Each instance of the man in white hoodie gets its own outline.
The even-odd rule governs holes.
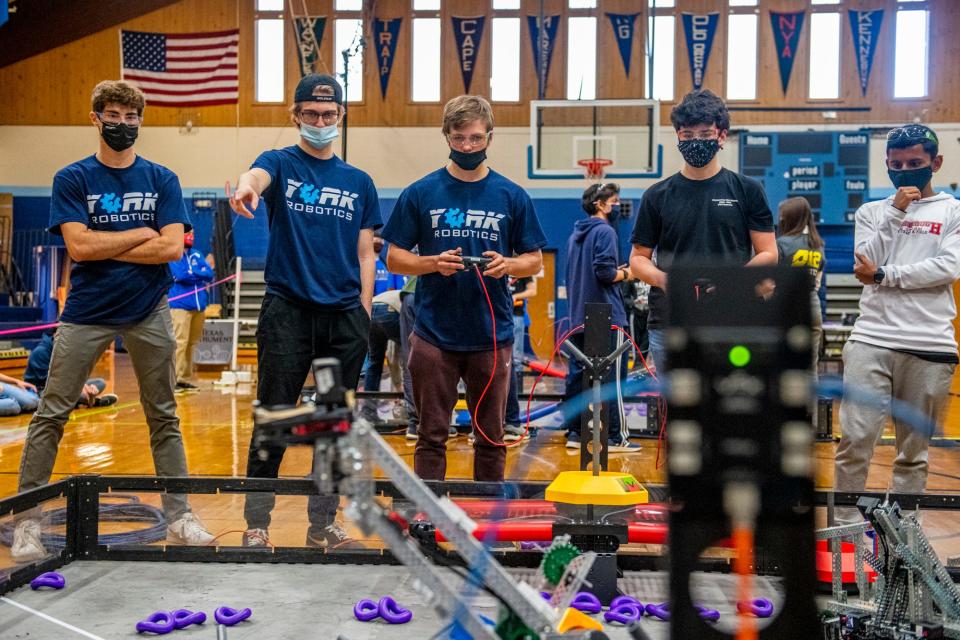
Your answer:
[[[840,418],[843,434],[836,453],[835,484],[836,491],[863,492],[874,448],[889,417],[890,397],[913,405],[939,426],[958,356],[952,321],[957,312],[951,285],[960,275],[960,203],[950,194],[933,192],[931,175],[943,165],[936,134],[926,126],[913,124],[893,129],[887,136],[886,161],[889,175],[898,192],[884,200],[864,204],[856,213],[854,274],[865,285],[860,302],[860,315],[843,352],[845,381],[886,399],[884,406],[867,406],[846,401],[841,403]],[[928,466],[928,438],[915,427],[895,418],[897,453],[893,466],[892,492],[922,493],[926,485]],[[841,521],[857,521],[857,513],[853,509],[840,512]]]

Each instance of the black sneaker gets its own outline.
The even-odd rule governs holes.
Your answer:
[[[418,425],[414,424],[409,424],[407,428],[405,436],[407,440],[412,441],[418,440]]]
[[[176,393],[187,393],[194,392],[198,391],[198,387],[188,382],[177,382],[175,390]]]
[[[334,549],[344,549],[359,548],[360,545],[353,539],[349,537],[341,524],[337,522],[335,522],[325,527],[316,529],[312,526],[308,528],[306,539],[306,546],[315,548]]]
[[[105,407],[113,405],[118,402],[118,395],[111,393],[106,393],[100,395],[96,397],[93,401],[92,407]]]
[[[566,448],[571,449],[579,449],[581,442],[580,434],[575,432],[568,432],[566,440]]]

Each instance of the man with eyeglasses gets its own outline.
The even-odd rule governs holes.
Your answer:
[[[133,146],[139,134],[145,102],[142,91],[123,81],[103,81],[94,88],[89,119],[100,135],[98,152],[59,171],[53,181],[49,231],[62,236],[71,260],[70,289],[54,339],[49,372],[37,411],[29,424],[20,466],[19,491],[34,489],[49,482],[66,423],[100,355],[121,335],[139,384],[141,404],[149,427],[154,466],[158,475],[180,477],[188,474],[174,396],[176,343],[166,294],[172,281],[167,263],[181,258],[185,228],[191,228],[178,179],[173,172],[138,155]],[[167,540],[193,545],[208,544],[213,538],[192,513],[185,495],[166,493],[160,495],[168,525]],[[46,555],[37,512],[28,512],[16,525],[11,553],[16,562],[34,561]]]
[[[847,492],[863,492],[874,448],[889,419],[891,398],[913,406],[939,430],[959,355],[952,322],[957,313],[952,287],[960,275],[960,204],[952,195],[932,189],[932,177],[944,163],[936,134],[925,125],[913,124],[891,130],[886,141],[886,165],[896,193],[883,200],[863,204],[855,215],[855,276],[865,285],[860,300],[860,314],[843,351],[844,381],[880,396],[871,404],[842,401],[840,411],[842,436],[836,452],[835,490]],[[907,424],[901,417],[893,417],[897,450],[889,489],[896,493],[923,493],[927,481],[929,436],[920,425]],[[861,520],[855,509],[837,510],[841,524]]]
[[[230,207],[240,215],[251,219],[263,195],[270,232],[264,277],[267,286],[257,325],[258,369],[257,399],[265,406],[296,405],[314,358],[331,357],[340,360],[344,386],[356,389],[367,348],[376,266],[373,231],[382,225],[376,186],[366,173],[340,160],[332,149],[344,111],[342,88],[330,75],[310,74],[299,81],[290,112],[301,137],[296,145],[262,153],[239,179]],[[349,544],[346,533],[336,520],[339,498],[335,496],[310,496],[307,545],[329,548]],[[275,498],[273,494],[254,493],[247,496],[244,515],[248,523],[242,544],[254,547],[265,546]],[[248,455],[247,476],[276,478],[286,447],[259,451],[251,444]]]
[[[540,271],[542,260],[540,248],[547,244],[530,197],[523,189],[486,165],[486,153],[492,137],[493,111],[483,97],[464,95],[451,100],[444,106],[442,130],[450,148],[449,163],[404,189],[382,234],[388,245],[387,266],[395,273],[418,276],[416,321],[410,343],[409,370],[412,378],[414,399],[420,423],[414,458],[415,472],[424,479],[444,480],[446,469],[446,445],[451,414],[458,397],[458,382],[464,380],[469,410],[475,421],[473,478],[478,481],[503,481],[506,456],[503,440],[504,416],[511,370],[511,354],[514,335],[513,302],[505,275],[529,278]],[[480,271],[465,268],[462,256],[483,256],[491,260]]]
[[[630,263],[633,273],[650,285],[648,331],[650,352],[658,370],[665,368],[665,329],[667,325],[667,300],[668,272],[672,264],[692,261],[753,266],[775,265],[779,259],[772,217],[761,183],[722,167],[718,153],[725,143],[730,125],[729,114],[723,100],[708,90],[689,92],[671,112],[671,121],[678,135],[678,147],[684,162],[679,172],[655,184],[644,192],[631,239],[633,246]]]

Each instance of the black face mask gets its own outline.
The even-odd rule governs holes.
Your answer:
[[[678,142],[678,148],[687,164],[693,167],[700,168],[706,166],[718,152],[720,148],[718,140],[714,139],[703,140],[697,139],[682,141]]]
[[[610,211],[608,212],[607,217],[608,223],[614,226],[619,219],[621,215],[621,204],[613,204]]]
[[[485,149],[467,153],[451,148],[449,158],[459,167],[467,171],[471,171],[477,168],[487,158]]]
[[[888,175],[896,188],[907,187],[915,187],[921,190],[932,180],[933,171],[931,166],[921,168],[909,170],[896,170],[888,169]]]
[[[123,123],[109,123],[102,121],[101,136],[109,147],[115,151],[120,152],[129,148],[133,145],[137,138],[139,131],[139,127],[132,127]]]

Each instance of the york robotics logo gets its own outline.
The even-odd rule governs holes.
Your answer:
[[[493,241],[499,241],[500,228],[499,224],[506,214],[470,209],[463,211],[458,208],[431,209],[430,214],[434,236],[438,238],[456,237],[463,238],[475,238]]]
[[[136,222],[153,222],[155,218],[156,202],[158,194],[149,192],[126,192],[121,196],[115,193],[95,194],[86,194],[86,199],[91,222],[97,224]]]
[[[355,209],[355,200],[359,194],[331,187],[325,187],[319,188],[311,183],[287,179],[287,188],[285,194],[287,206],[290,210],[310,214],[333,216],[352,221]]]

